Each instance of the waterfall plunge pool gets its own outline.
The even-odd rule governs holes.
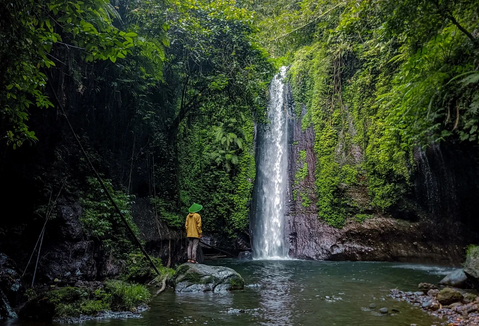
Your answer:
[[[206,262],[213,265],[224,265],[234,268],[245,278],[246,286],[244,290],[223,294],[204,293],[196,294],[176,294],[170,289],[158,296],[152,301],[150,310],[144,313],[141,319],[90,321],[81,325],[92,325],[96,324],[121,326],[172,325],[277,325],[305,326],[330,325],[347,326],[352,325],[363,326],[399,326],[415,324],[419,326],[439,325],[441,321],[404,302],[396,301],[389,297],[389,290],[395,288],[407,291],[416,291],[418,283],[423,282],[435,283],[453,269],[445,267],[383,262],[343,262],[287,260],[264,260],[242,261],[230,259]],[[386,306],[390,312],[394,308],[400,312],[382,316],[378,310]],[[9,325],[39,325],[31,322],[10,322]],[[376,309],[369,310],[370,303],[376,303]]]

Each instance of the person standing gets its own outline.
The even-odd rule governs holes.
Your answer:
[[[189,209],[189,213],[186,218],[185,225],[188,241],[188,247],[187,251],[188,259],[188,263],[197,263],[196,258],[197,249],[199,241],[202,236],[201,223],[201,216],[197,213],[204,207],[199,204],[194,203]]]

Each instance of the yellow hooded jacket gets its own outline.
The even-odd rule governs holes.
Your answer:
[[[187,234],[187,237],[196,238],[201,238],[202,234],[201,225],[201,216],[197,213],[189,213],[186,218],[185,226]]]

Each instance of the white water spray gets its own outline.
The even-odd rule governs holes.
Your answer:
[[[284,244],[284,217],[286,198],[286,189],[288,182],[288,117],[290,109],[288,103],[288,88],[283,81],[286,76],[287,67],[282,67],[280,73],[274,77],[270,87],[270,101],[268,109],[268,115],[269,123],[258,126],[257,150],[257,170],[255,188],[253,200],[253,250],[255,259],[287,259],[287,249]]]

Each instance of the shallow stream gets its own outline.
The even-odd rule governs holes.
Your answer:
[[[82,325],[107,324],[113,326],[174,325],[304,325],[342,325],[364,325],[399,326],[415,324],[419,326],[439,325],[441,321],[432,318],[418,308],[389,298],[389,290],[395,288],[407,291],[416,291],[418,283],[423,282],[437,283],[452,268],[409,264],[377,262],[344,262],[287,260],[277,261],[254,261],[220,260],[208,263],[225,265],[234,268],[243,276],[246,282],[246,287],[244,291],[222,294],[203,293],[197,294],[176,294],[169,290],[156,297],[151,304],[151,309],[143,314],[141,319],[90,321]],[[381,307],[387,307],[390,313],[384,316],[378,312]],[[11,323],[11,325],[39,325],[27,323]],[[368,309],[371,303],[376,305],[375,309]],[[391,313],[393,309],[400,312]]]

